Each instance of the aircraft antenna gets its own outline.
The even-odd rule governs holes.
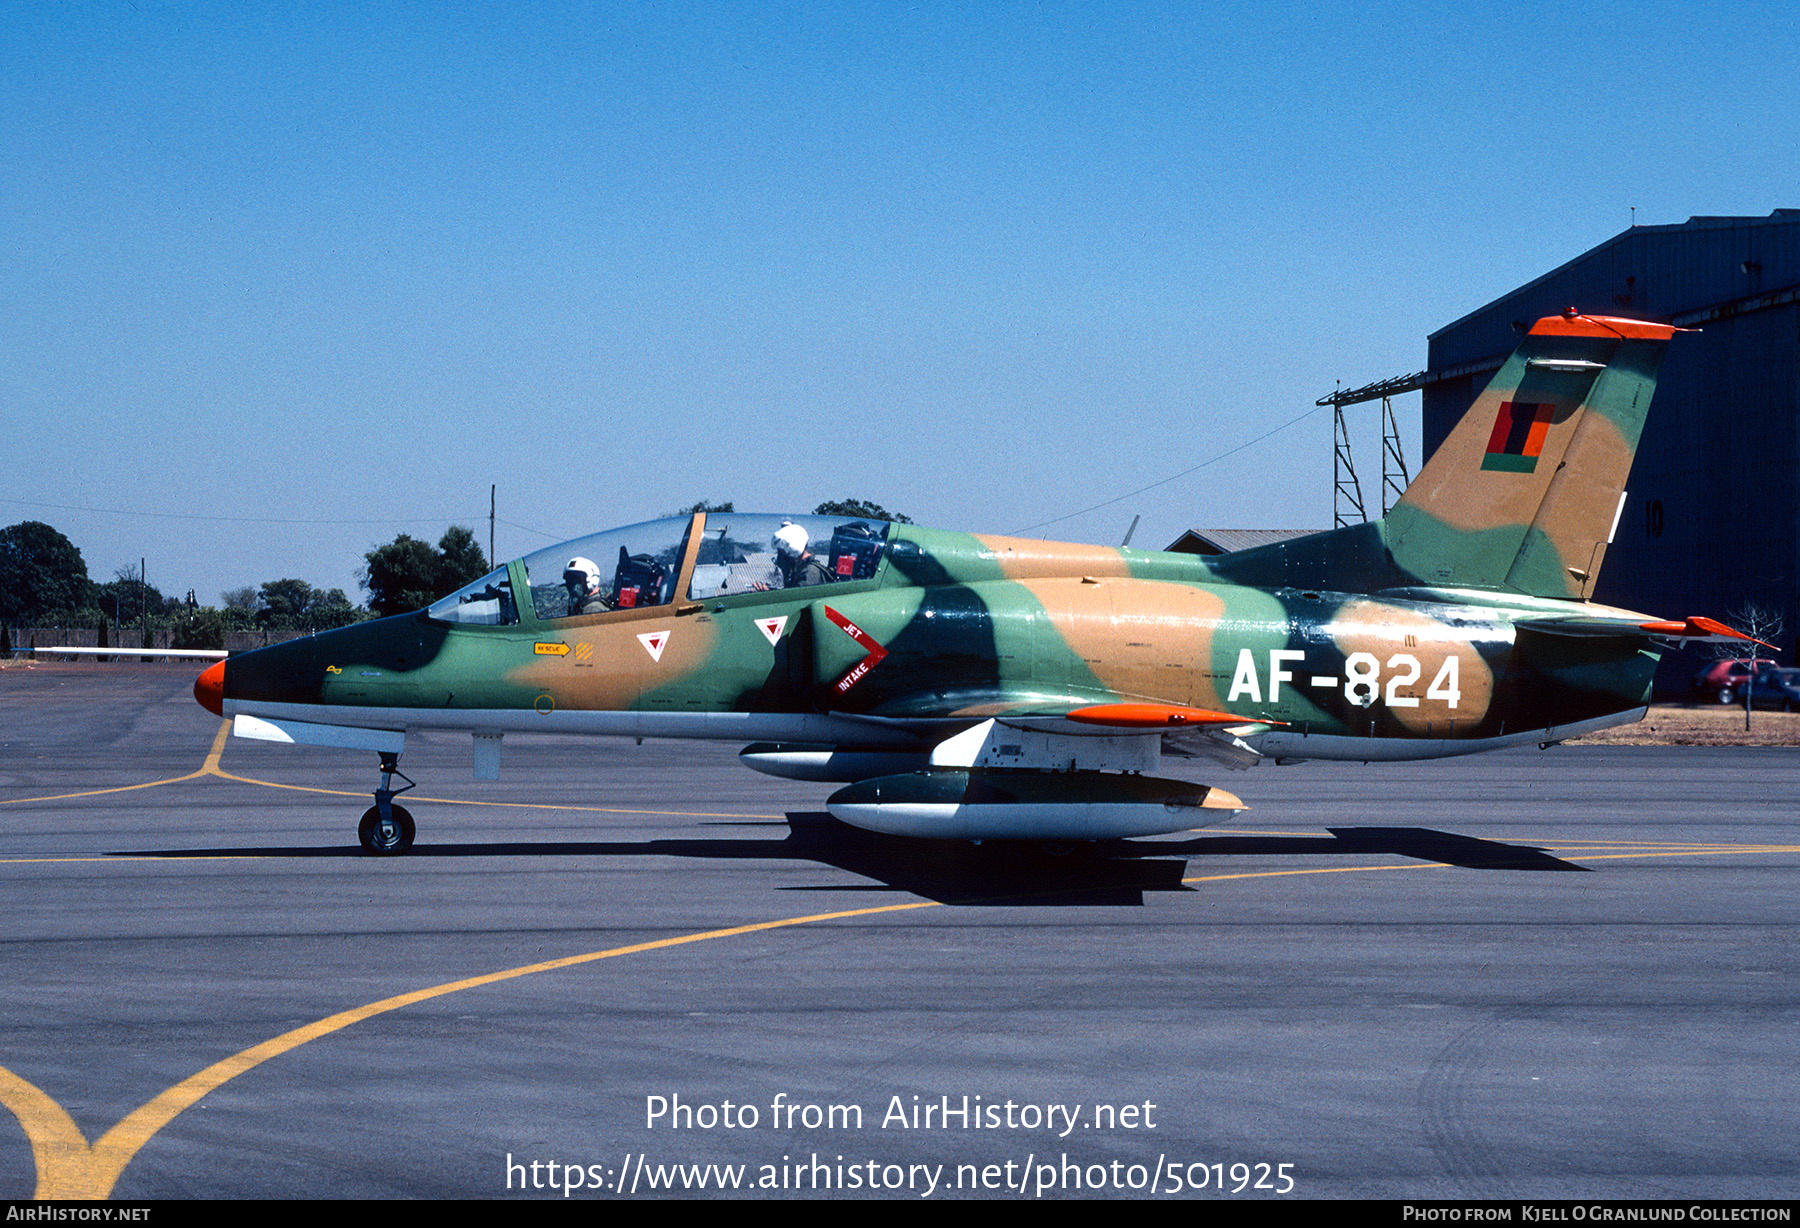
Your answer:
[[[491,567],[495,559],[494,548],[494,533],[496,506],[496,496],[497,484],[490,484],[490,537],[488,559]]]
[[[1121,544],[1121,548],[1129,547],[1130,542],[1141,517],[1141,513],[1134,516]]]
[[[1342,528],[1353,523],[1349,513],[1354,511],[1355,523],[1367,522],[1367,516],[1360,483],[1355,472],[1344,415],[1344,405],[1334,399],[1334,528]]]

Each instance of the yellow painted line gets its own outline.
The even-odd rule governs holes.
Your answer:
[[[1800,846],[1786,845],[1750,846],[1727,849],[1700,849],[1684,851],[1650,851],[1644,852],[1599,854],[1581,857],[1583,861],[1618,859],[1639,859],[1760,853],[1791,853],[1800,852]]]
[[[232,722],[227,719],[222,721],[211,747],[200,769],[201,773],[214,774],[219,773],[221,756],[229,738]]]
[[[280,1035],[209,1066],[168,1089],[128,1115],[92,1145],[64,1109],[43,1090],[0,1066],[0,1101],[18,1118],[31,1144],[38,1175],[36,1199],[105,1199],[135,1155],[169,1122],[222,1085],[269,1060],[362,1021],[424,1001],[541,972],[710,940],[822,922],[943,906],[928,900],[768,921],[672,937],[535,963],[401,994],[338,1013]],[[351,796],[359,794],[255,780],[225,773],[218,766],[231,726],[224,721],[200,770],[183,776],[129,786],[13,801],[46,801],[127,791],[212,776],[254,785]],[[1443,863],[1414,862],[1379,866],[1324,867],[1197,876],[1182,879],[1183,884],[1328,874],[1452,868]],[[1800,852],[1800,846],[1758,845],[1596,854],[1587,859],[1621,859],[1759,852]],[[614,809],[610,808],[527,804],[531,808],[694,817],[777,818],[784,816]],[[98,857],[13,859],[11,863],[69,861],[135,861],[202,860],[213,858]],[[420,798],[445,804],[516,806],[520,803]],[[1264,832],[1229,832],[1251,835],[1297,834]],[[1599,847],[1618,847],[1629,842],[1606,842]]]
[[[943,906],[930,900],[787,918],[677,936],[535,963],[400,994],[338,1013],[280,1035],[213,1064],[169,1088],[124,1118],[91,1146],[65,1110],[38,1087],[0,1066],[0,1101],[15,1114],[31,1142],[39,1174],[34,1199],[105,1199],[136,1153],[175,1117],[227,1082],[269,1060],[366,1019],[449,994],[538,973],[682,945],[816,923]]]
[[[407,799],[407,804],[417,803],[535,809],[602,813],[681,817],[779,819],[786,818],[785,814],[726,812],[699,812],[641,809],[447,798],[413,795]],[[370,797],[370,791],[357,792],[289,784],[244,777],[221,771],[208,773],[231,781],[264,787],[312,792],[345,797]]]
[[[1316,868],[1217,875],[1183,878],[1182,884],[1252,878],[1265,878],[1317,874],[1367,872],[1388,870],[1447,869],[1458,868],[1447,862],[1421,862],[1393,865]],[[1761,853],[1800,853],[1800,846],[1777,845],[1773,846],[1742,846],[1674,851],[1650,851],[1601,854],[1586,856],[1581,860],[1640,859]]]
[[[1531,844],[1533,848],[1558,849],[1606,848],[1612,847],[1635,848],[1715,848],[1725,850],[1747,847],[1738,843],[1669,840],[1665,841],[1625,839],[1607,840],[1557,840],[1552,843],[1543,843],[1549,838],[1541,834],[1527,836],[1509,835],[1471,837],[1463,838],[1490,843],[1510,843]],[[1268,829],[1229,829],[1210,827],[1193,829],[1183,835],[1233,835],[1328,839],[1334,836],[1329,830],[1295,831]],[[1154,843],[1146,842],[1146,847],[1154,847]]]
[[[183,782],[199,778],[207,773],[198,771],[182,776],[117,787],[38,797],[6,799],[0,799],[0,804],[19,804],[33,802],[42,802],[94,796],[124,792]]]
[[[40,1089],[7,1069],[0,1067],[0,1101],[16,1115],[30,1142],[38,1178],[35,1198],[65,1197],[74,1198],[88,1197],[81,1193],[59,1194],[45,1191],[76,1190],[86,1188],[83,1180],[92,1161],[92,1153],[83,1133],[63,1107]]]
[[[940,902],[928,900],[760,922],[662,939],[526,965],[401,994],[338,1013],[280,1035],[213,1064],[168,1089],[128,1115],[91,1146],[63,1108],[39,1088],[0,1066],[0,1102],[15,1114],[30,1140],[39,1173],[34,1199],[105,1199],[136,1154],[170,1121],[225,1083],[273,1058],[369,1018],[449,994],[530,975],[608,959],[710,940],[822,922],[944,906]],[[1230,874],[1183,880],[1197,882],[1356,871],[1444,868],[1426,864],[1376,867],[1351,867]]]
[[[223,775],[218,768],[220,758],[231,727],[230,721],[223,721],[201,768],[185,775],[124,786],[31,798],[0,799],[0,804],[15,804],[77,798],[110,794],[148,788],[194,780],[209,775]]]
[[[0,799],[0,804],[17,804],[89,797],[149,788],[195,780],[209,776],[256,786],[348,797],[367,797],[368,791],[356,792],[274,782],[245,777],[223,771],[220,765],[222,753],[230,737],[231,720],[223,720],[201,768],[184,775],[117,787],[27,798]],[[778,820],[786,814],[727,812],[699,812],[494,801],[415,796],[409,800],[436,804],[538,809],[597,813],[630,814],[677,817]]]
[[[1454,868],[1445,863],[1427,862],[1393,865],[1338,867],[1240,873],[1182,878],[1182,884],[1205,882],[1229,881],[1238,879],[1267,878],[1291,876],[1382,871]]]
[[[91,1146],[65,1111],[38,1087],[0,1066],[0,1101],[15,1114],[30,1140],[38,1172],[37,1199],[105,1199],[137,1152],[174,1118],[225,1083],[271,1059],[367,1019],[428,1000],[529,975],[624,956],[710,940],[822,922],[944,906],[929,900],[774,920],[678,936],[535,963],[397,995],[338,1013],[282,1034],[211,1065],[164,1091],[122,1120]],[[1183,884],[1328,874],[1453,868],[1441,863],[1418,862],[1406,864],[1258,871],[1183,878]],[[1718,855],[1718,850],[1606,854],[1605,858]],[[1774,851],[1800,851],[1781,845]]]

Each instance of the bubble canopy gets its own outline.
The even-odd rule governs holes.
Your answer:
[[[872,519],[760,513],[709,513],[701,517],[665,518],[592,534],[534,552],[520,560],[535,619],[547,621],[671,604],[684,584],[686,600],[702,601],[750,593],[868,580],[875,576],[891,525]],[[466,625],[513,625],[521,620],[509,568],[501,568],[433,604],[426,613],[435,620]],[[690,577],[681,576],[696,525],[701,533]]]

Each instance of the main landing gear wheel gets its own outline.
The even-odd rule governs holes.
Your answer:
[[[390,856],[406,852],[413,843],[416,832],[414,820],[405,808],[389,803],[391,819],[384,823],[378,806],[372,806],[362,816],[359,826],[359,840],[366,853],[376,856]]]

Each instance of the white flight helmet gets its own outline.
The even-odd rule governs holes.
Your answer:
[[[803,527],[789,522],[785,522],[774,534],[772,540],[772,545],[777,554],[788,557],[799,557],[805,550],[809,541],[809,535]]]
[[[578,583],[580,592],[585,595],[594,595],[599,591],[600,573],[596,564],[590,559],[583,557],[575,557],[568,561],[563,574],[564,584],[572,587]]]

